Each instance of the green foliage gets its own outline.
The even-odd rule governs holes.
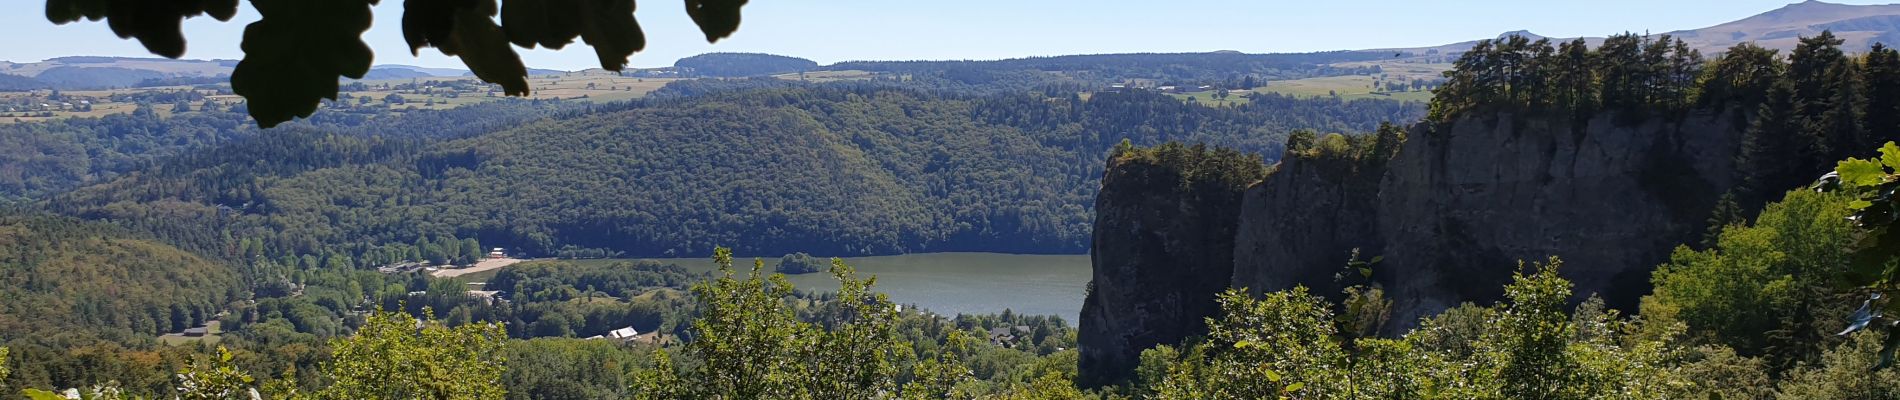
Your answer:
[[[1877,369],[1892,365],[1896,350],[1900,348],[1900,326],[1887,321],[1884,316],[1900,309],[1900,304],[1890,299],[1900,292],[1900,272],[1895,260],[1900,259],[1900,235],[1891,234],[1892,227],[1900,224],[1900,194],[1896,194],[1900,179],[1896,174],[1900,167],[1900,145],[1889,142],[1880,148],[1881,156],[1878,161],[1850,158],[1839,163],[1832,180],[1816,184],[1824,189],[1837,188],[1854,198],[1847,206],[1852,212],[1850,219],[1857,230],[1858,237],[1852,244],[1844,247],[1852,251],[1851,262],[1841,282],[1848,287],[1871,293],[1871,297],[1851,316],[1845,334],[1876,326],[1886,326],[1887,342],[1881,351]]]
[[[911,373],[912,380],[903,385],[902,390],[905,399],[920,400],[950,398],[957,385],[971,379],[972,371],[965,363],[964,356],[974,351],[974,343],[970,335],[962,331],[952,331],[946,337],[942,348],[935,352],[935,356],[922,359],[915,364]]]
[[[1180,175],[1183,188],[1204,184],[1239,189],[1244,188],[1264,178],[1267,171],[1265,166],[1257,156],[1222,147],[1210,148],[1204,144],[1186,145],[1175,142],[1168,142],[1151,148],[1131,150],[1119,153],[1113,162],[1150,164],[1169,169]]]
[[[901,353],[894,326],[896,307],[882,294],[869,291],[876,279],[856,280],[850,267],[834,259],[832,273],[842,283],[829,313],[815,322],[800,321],[786,301],[794,294],[792,285],[781,275],[765,276],[762,261],[756,261],[748,278],[735,278],[729,249],[716,249],[714,259],[723,277],[693,285],[693,292],[699,303],[700,317],[693,322],[692,339],[684,348],[684,353],[699,362],[692,365],[676,365],[668,357],[657,362],[657,371],[644,373],[635,382],[635,392],[643,396],[686,398],[766,398],[873,399],[897,390],[896,359]]]
[[[435,399],[439,400],[500,399],[505,395],[502,380],[505,360],[501,353],[507,336],[499,324],[475,324],[454,328],[445,327],[427,318],[420,320],[403,313],[380,311],[371,314],[354,337],[332,341],[333,360],[325,365],[324,375],[334,382],[314,395],[318,399]]]
[[[1786,379],[1779,386],[1779,399],[1875,399],[1900,397],[1900,370],[1879,367],[1884,361],[1877,354],[1887,345],[1883,344],[1883,335],[1877,332],[1862,332],[1851,335],[1841,346],[1830,349],[1820,356],[1817,363],[1806,365],[1789,372]]]
[[[1295,130],[1289,134],[1285,142],[1285,154],[1308,154],[1314,147],[1317,140],[1317,133],[1310,130]]]
[[[684,288],[694,282],[707,277],[704,273],[695,274],[678,265],[664,264],[649,260],[590,263],[555,261],[528,262],[504,268],[484,285],[488,290],[508,291],[509,299],[518,302],[537,302],[564,301],[585,296],[584,291],[592,291],[619,298],[630,298],[658,288]]]
[[[1550,263],[1539,265],[1534,273],[1527,273],[1521,264],[1514,283],[1506,287],[1505,296],[1510,302],[1497,316],[1495,327],[1500,327],[1481,339],[1480,350],[1495,358],[1501,394],[1506,398],[1531,399],[1586,398],[1576,390],[1588,388],[1578,364],[1567,351],[1573,328],[1564,307],[1571,294],[1569,283],[1556,275],[1560,262],[1553,258]]]
[[[206,363],[196,365],[178,373],[178,400],[222,400],[250,398],[254,395],[254,379],[234,366],[232,353],[223,347],[219,347],[216,355]]]
[[[1258,301],[1240,290],[1230,290],[1220,295],[1221,319],[1209,318],[1209,331],[1206,343],[1195,347],[1187,356],[1190,361],[1176,364],[1154,392],[1161,398],[1252,399],[1323,396],[1336,386],[1348,387],[1340,373],[1348,356],[1331,337],[1334,333],[1329,306],[1320,298],[1308,294],[1303,287],[1289,291],[1270,293]]]
[[[507,398],[515,400],[539,399],[546,400],[626,399],[630,397],[628,378],[640,367],[647,364],[649,352],[629,351],[611,341],[543,338],[528,340],[510,341],[501,352],[507,366],[502,378],[502,385],[508,389]]]
[[[1236,290],[1222,295],[1223,315],[1210,321],[1210,332],[1204,340],[1179,350],[1163,346],[1144,352],[1134,393],[1145,398],[1454,399],[1594,399],[1697,398],[1711,391],[1740,395],[1768,385],[1762,371],[1746,369],[1760,362],[1738,357],[1722,348],[1686,349],[1669,334],[1642,336],[1643,324],[1604,310],[1601,301],[1594,298],[1570,312],[1570,283],[1557,275],[1562,262],[1554,258],[1545,263],[1522,267],[1514,282],[1506,287],[1506,302],[1487,308],[1466,305],[1429,319],[1402,339],[1351,338],[1333,329],[1332,305],[1298,288],[1253,299]]]
[[[1383,286],[1373,279],[1373,267],[1384,259],[1376,255],[1368,260],[1361,260],[1359,249],[1354,249],[1345,267],[1334,279],[1343,285],[1340,315],[1336,322],[1338,332],[1349,339],[1374,336],[1383,330],[1392,313],[1392,301],[1386,298]]]
[[[1702,251],[1679,246],[1669,261],[1652,274],[1654,293],[1642,300],[1642,315],[1659,326],[1675,323],[1686,324],[1691,339],[1732,347],[1743,355],[1767,355],[1776,368],[1786,368],[1819,352],[1826,336],[1838,329],[1834,317],[1844,317],[1842,293],[1835,282],[1847,272],[1848,254],[1842,251],[1856,241],[1847,206],[1851,198],[1840,194],[1796,190],[1789,192],[1781,202],[1768,205],[1751,225],[1733,225],[1721,231],[1713,247]]]
[[[1727,102],[1743,105],[1761,104],[1769,95],[1769,90],[1782,80],[1788,65],[1780,59],[1779,50],[1768,49],[1746,42],[1730,48],[1710,62],[1699,79],[1701,87],[1698,101],[1704,106],[1721,106],[1716,102]]]

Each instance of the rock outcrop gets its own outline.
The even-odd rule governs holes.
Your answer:
[[[1262,173],[1258,158],[1249,159],[1254,172],[1237,174],[1210,173],[1205,163],[1168,157],[1152,160],[1118,156],[1110,158],[1096,206],[1097,215],[1092,248],[1093,274],[1079,324],[1081,383],[1095,385],[1122,381],[1131,374],[1138,361],[1139,352],[1159,344],[1170,344],[1206,331],[1205,318],[1218,312],[1214,294],[1227,288],[1231,280],[1233,245],[1243,190]],[[1207,156],[1196,150],[1191,157]]]
[[[1462,302],[1496,300],[1520,261],[1560,256],[1579,296],[1602,295],[1610,305],[1629,310],[1648,289],[1648,272],[1665,260],[1673,247],[1697,239],[1718,196],[1737,185],[1733,163],[1744,131],[1733,114],[1695,113],[1672,118],[1621,118],[1608,114],[1589,119],[1535,118],[1506,114],[1412,127],[1403,148],[1389,160],[1291,156],[1272,174],[1246,190],[1243,201],[1236,205],[1221,192],[1183,192],[1166,174],[1144,168],[1111,165],[1098,204],[1094,248],[1095,283],[1080,320],[1083,376],[1112,377],[1129,367],[1140,350],[1200,333],[1214,294],[1228,287],[1247,287],[1258,293],[1305,285],[1319,294],[1339,294],[1334,278],[1355,248],[1365,256],[1384,256],[1374,276],[1386,287],[1397,308],[1387,327],[1399,333],[1426,317]],[[1222,285],[1209,282],[1220,275],[1232,278]],[[1228,259],[1210,253],[1231,248]]]

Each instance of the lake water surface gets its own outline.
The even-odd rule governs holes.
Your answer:
[[[1022,314],[1060,316],[1072,325],[1077,321],[1091,272],[1088,255],[1029,255],[986,253],[926,253],[906,255],[844,258],[862,277],[877,276],[876,290],[888,294],[895,303],[915,305],[942,315],[999,313],[1006,309]],[[799,290],[835,291],[839,285],[827,272],[788,276]],[[716,269],[709,257],[685,259],[653,259],[665,263],[678,264],[696,272]],[[752,258],[735,258],[735,268],[742,273],[750,268]],[[778,257],[764,258],[768,272],[777,263]]]

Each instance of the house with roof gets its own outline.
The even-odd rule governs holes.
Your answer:
[[[989,338],[992,343],[1008,347],[1012,346],[1019,338],[1029,337],[1034,332],[1029,326],[1023,325],[1019,325],[1011,327],[999,327],[988,329]]]
[[[622,341],[630,341],[635,339],[640,333],[633,327],[628,327],[611,331],[606,336],[609,338]]]

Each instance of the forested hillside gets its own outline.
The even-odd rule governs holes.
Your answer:
[[[177,332],[217,319],[220,312],[249,292],[236,271],[229,265],[134,234],[116,226],[36,214],[0,210],[0,281],[6,285],[0,296],[0,343],[12,348],[12,356],[32,364],[13,368],[15,381],[43,385],[55,382],[102,382],[113,379],[133,380],[129,371],[155,369],[162,365],[176,365],[179,353],[164,354],[151,346],[155,335]]]
[[[166,164],[165,159],[202,157],[201,152],[231,143],[237,139],[265,135],[249,122],[241,106],[220,109],[215,103],[203,104],[205,95],[190,91],[160,92],[138,95],[140,105],[134,112],[90,118],[71,118],[41,122],[0,125],[0,202],[38,199],[89,184],[107,182],[125,173]],[[587,103],[548,101],[498,101],[439,111],[397,112],[386,110],[367,112],[326,111],[281,130],[314,129],[352,136],[418,139],[443,139],[486,133],[534,119],[587,110]],[[189,111],[162,113],[158,110],[179,110],[177,104],[184,104]]]
[[[46,335],[76,329],[94,329],[151,335],[182,330],[209,320],[245,289],[228,266],[104,224],[83,222],[68,218],[10,212],[0,216],[0,279],[10,283],[6,302],[0,305],[0,336]]]
[[[33,78],[10,74],[0,73],[0,91],[24,91],[47,88],[48,85]]]
[[[883,254],[923,251],[1071,252],[1085,250],[1095,184],[1106,149],[1125,138],[1143,146],[1174,140],[1224,146],[1276,157],[1282,134],[1294,127],[1346,132],[1371,130],[1381,121],[1417,118],[1418,106],[1388,101],[1299,100],[1265,94],[1240,107],[1195,106],[1153,92],[1101,93],[1089,98],[1027,94],[959,95],[881,85],[835,84],[721,90],[649,104],[624,104],[625,111],[571,112],[546,121],[455,140],[320,133],[324,127],[299,128],[239,141],[220,149],[169,159],[146,171],[55,198],[46,205],[71,214],[126,222],[168,232],[222,231],[267,243],[271,254],[316,254],[415,241],[420,236],[454,235],[536,254],[556,254],[565,249],[605,249],[641,256],[699,256],[724,243],[748,254]],[[178,229],[180,213],[208,218],[184,218],[200,228]],[[403,120],[395,117],[377,126],[384,130]]]

